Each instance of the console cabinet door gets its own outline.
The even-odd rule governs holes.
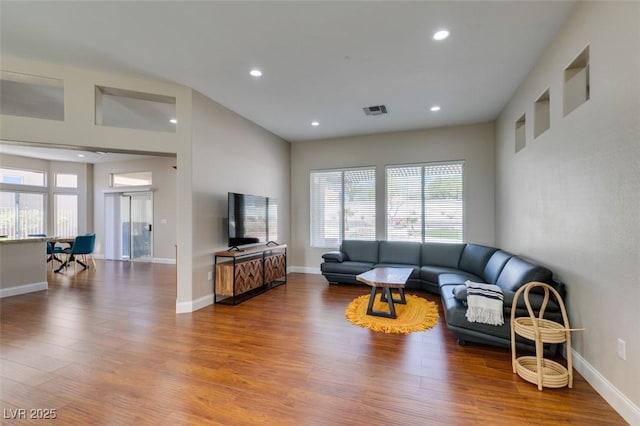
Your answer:
[[[263,259],[255,259],[249,261],[237,263],[235,271],[235,279],[236,295],[241,294],[259,287],[263,285]]]
[[[265,257],[265,283],[271,283],[277,279],[282,278],[286,276],[286,255],[282,253]]]

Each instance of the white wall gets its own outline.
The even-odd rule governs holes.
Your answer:
[[[384,239],[385,186],[384,179],[386,165],[465,160],[464,200],[465,204],[465,241],[493,246],[494,240],[494,131],[493,123],[480,124],[447,128],[402,132],[294,143],[291,150],[292,236],[289,265],[302,271],[319,272],[321,256],[328,249],[310,248],[310,174],[311,170],[364,166],[375,166],[377,179],[377,239]]]
[[[0,115],[2,139],[37,143],[78,146],[102,150],[115,149],[147,152],[176,153],[190,138],[190,89],[180,85],[68,67],[2,55],[2,70],[64,80],[65,121],[61,121],[4,115]],[[177,133],[158,132],[95,125],[95,85],[176,97]]]
[[[640,331],[640,215],[640,11],[640,2],[581,2],[498,118],[496,125],[497,190],[496,215],[497,244],[506,250],[531,257],[551,268],[568,287],[567,303],[572,327],[586,327],[584,332],[574,333],[574,348],[583,360],[581,371],[623,416],[632,424],[640,424]],[[562,111],[562,71],[588,44],[590,49],[591,98],[564,118]],[[547,87],[551,96],[551,128],[534,140],[532,123],[533,103]],[[515,122],[523,113],[527,114],[526,147],[516,155],[514,146]],[[617,338],[626,340],[626,362],[617,356]]]
[[[172,157],[151,157],[151,158],[112,163],[98,163],[94,165],[94,188],[95,198],[94,202],[95,210],[96,253],[104,256],[104,232],[105,228],[104,193],[113,189],[109,187],[109,177],[111,173],[120,173],[144,171],[151,171],[153,182],[151,186],[153,193],[153,258],[164,261],[175,258],[176,231],[177,225],[176,183],[177,171],[172,167],[176,165],[176,159]]]
[[[193,172],[193,220],[191,225],[193,234],[193,300],[202,303],[212,296],[213,282],[207,280],[207,273],[213,270],[213,252],[227,249],[227,192],[246,193],[278,198],[279,204],[279,230],[278,243],[288,243],[289,237],[290,144],[285,141],[197,92],[193,92],[192,158],[191,165]]]

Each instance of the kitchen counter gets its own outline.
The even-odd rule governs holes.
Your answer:
[[[16,238],[12,237],[0,236],[0,244],[18,244],[26,242],[44,242],[49,241],[54,239],[54,237],[36,237]]]
[[[40,237],[12,238],[0,238],[0,298],[13,296],[48,289],[47,277],[46,242],[52,239],[51,237]]]

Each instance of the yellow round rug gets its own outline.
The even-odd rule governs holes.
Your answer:
[[[349,304],[345,312],[345,316],[352,324],[372,330],[386,333],[405,334],[418,331],[423,331],[431,328],[437,324],[439,319],[437,304],[417,296],[406,294],[406,305],[395,303],[396,319],[367,315],[367,308],[370,295],[364,295],[356,298]],[[388,312],[388,304],[385,302],[380,302],[380,294],[376,294],[373,310]]]

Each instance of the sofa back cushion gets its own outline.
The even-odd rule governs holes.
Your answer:
[[[421,244],[417,242],[382,241],[380,241],[379,252],[379,259],[378,263],[397,264],[420,265]]]
[[[516,291],[522,286],[532,281],[538,281],[546,283],[552,282],[552,274],[550,270],[542,266],[536,265],[516,256],[509,259],[496,280],[496,284],[504,290],[509,291]]]
[[[423,243],[421,253],[421,265],[434,266],[440,266],[454,268],[458,268],[461,255],[465,247],[465,244],[455,243]]]
[[[513,255],[509,253],[505,252],[501,250],[497,250],[491,257],[487,263],[485,267],[483,277],[486,283],[495,284],[499,275],[502,271],[507,262]]]
[[[484,277],[484,270],[490,258],[497,249],[492,247],[488,247],[475,244],[467,244],[462,253],[459,264],[459,269],[469,272],[481,277]]]
[[[348,260],[360,262],[378,263],[378,253],[379,241],[343,240],[341,247],[341,251],[345,254]]]

